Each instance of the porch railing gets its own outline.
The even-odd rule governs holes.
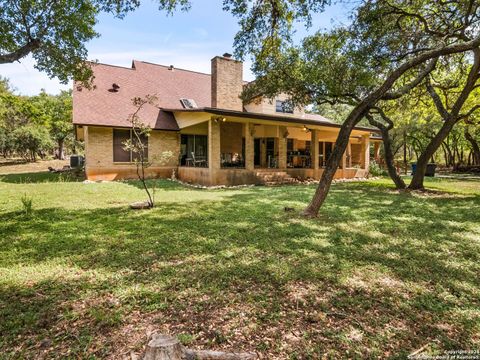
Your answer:
[[[295,153],[289,153],[287,157],[287,167],[292,168],[311,168],[311,155],[307,154]]]

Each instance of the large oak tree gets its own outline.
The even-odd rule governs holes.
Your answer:
[[[280,46],[282,40],[275,37],[269,40],[268,34],[253,52],[256,57],[255,69],[259,79],[250,90],[254,93],[272,94],[285,91],[292,96],[292,101],[300,104],[319,103],[333,99],[355,97],[356,104],[343,123],[333,151],[311,202],[305,211],[306,216],[316,216],[329,191],[331,182],[345,150],[352,130],[381,101],[393,99],[406,93],[423,81],[427,64],[439,58],[476,49],[480,46],[480,36],[478,32],[480,2],[466,0],[446,3],[417,0],[413,1],[402,0],[382,1],[365,0],[355,9],[352,25],[326,33],[319,33],[306,39],[299,48]],[[411,82],[404,82],[405,78],[412,78]],[[411,77],[416,70],[419,76]]]

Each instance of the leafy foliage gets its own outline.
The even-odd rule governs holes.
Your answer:
[[[51,77],[56,77],[64,83],[73,78],[88,86],[92,76],[91,64],[87,62],[87,51],[85,44],[90,40],[99,36],[94,27],[100,12],[109,12],[121,18],[141,5],[139,0],[63,0],[59,1],[41,0],[32,1],[28,0],[0,0],[0,64],[18,61],[31,53],[35,61],[35,67]],[[188,9],[190,3],[186,0],[157,0],[160,9],[171,12],[178,7],[184,10]]]
[[[332,154],[327,163],[314,198],[305,212],[305,216],[316,216],[327,195],[336,169],[339,165],[353,127],[367,116],[370,121],[376,121],[370,112],[380,113],[379,102],[400,99],[420,84],[434,68],[439,59],[457,56],[468,51],[475,52],[480,43],[480,2],[464,0],[447,5],[423,0],[412,1],[408,0],[382,1],[364,0],[356,4],[350,25],[340,26],[330,31],[320,31],[304,39],[300,45],[266,46],[260,41],[256,41],[254,71],[258,79],[249,85],[243,95],[244,100],[248,101],[262,95],[271,98],[280,93],[288,94],[292,104],[302,106],[312,104],[318,107],[324,104],[346,104],[351,106],[351,110],[344,120]],[[392,157],[388,155],[389,173],[395,174]],[[388,126],[383,133],[388,137],[388,130],[394,126],[387,120]],[[423,173],[423,160],[419,166],[418,174]],[[267,40],[268,35],[262,37]]]
[[[46,128],[38,125],[26,125],[15,130],[12,134],[13,140],[15,144],[15,151],[27,160],[36,161],[37,154],[43,158],[49,150],[53,149],[53,143]]]
[[[72,103],[71,91],[62,91],[59,95],[53,96],[42,91],[39,95],[30,97],[16,95],[11,88],[7,79],[0,79],[0,151],[3,156],[8,157],[16,154],[29,159],[34,160],[38,154],[42,156],[54,148],[56,142],[56,157],[63,159],[64,147],[66,142],[73,146]]]
[[[4,10],[0,15],[0,64],[17,61],[31,53],[36,63],[36,68],[47,73],[50,77],[57,76],[63,83],[72,78],[81,82],[89,87],[92,74],[91,64],[85,61],[87,57],[86,42],[100,35],[94,29],[99,12],[108,12],[121,19],[140,5],[141,0],[67,0],[57,1],[41,0],[37,1],[21,0],[0,0],[0,7]],[[256,54],[259,45],[269,51],[291,40],[293,26],[296,21],[310,23],[312,11],[321,11],[330,0],[275,0],[263,1],[241,0],[223,0],[223,9],[230,12],[239,19],[240,30],[235,38],[234,44],[238,56],[243,58],[247,53]],[[191,0],[156,0],[159,9],[171,14],[176,10],[187,11],[191,5]]]
[[[23,213],[25,216],[26,217],[31,217],[31,216],[33,212],[33,199],[24,194],[21,198]]]
[[[18,60],[31,53],[35,61],[35,67],[51,76],[56,76],[65,84],[72,76],[77,79],[87,79],[91,77],[91,69],[84,61],[88,52],[83,44],[99,35],[94,31],[98,10],[92,1],[70,0],[55,1],[43,0],[36,1],[20,0],[0,0],[1,11],[0,16],[0,63],[6,63]]]

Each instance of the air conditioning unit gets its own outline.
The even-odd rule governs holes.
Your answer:
[[[73,168],[78,168],[83,166],[84,164],[84,157],[80,155],[71,155],[70,158],[70,167]]]

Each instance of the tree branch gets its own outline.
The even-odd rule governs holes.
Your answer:
[[[479,109],[480,109],[480,104],[478,104],[474,106],[466,113],[459,116],[460,119],[468,119],[473,113]],[[466,121],[465,121],[466,123],[468,122]]]
[[[448,117],[449,114],[444,105],[440,97],[432,85],[430,79],[430,77],[428,77],[426,83],[426,87],[427,91],[432,99],[440,115],[444,118]]]
[[[424,70],[420,72],[414,80],[402,87],[398,90],[393,92],[389,92],[385,94],[382,98],[384,100],[394,100],[400,98],[414,88],[424,80],[434,69],[436,65],[438,58],[436,58],[429,62]]]
[[[371,108],[375,110],[376,110],[381,117],[388,125],[386,126],[387,130],[391,130],[394,126],[394,124],[390,117],[387,116],[383,110],[383,109],[377,106],[375,106]]]
[[[6,54],[0,54],[0,64],[13,63],[11,62],[17,61],[26,56],[33,51],[38,49],[41,45],[41,41],[37,39],[32,39],[32,40],[13,52]]]
[[[461,109],[468,98],[471,92],[475,86],[477,81],[479,77],[480,65],[480,50],[477,46],[477,48],[473,49],[474,57],[474,62],[472,66],[468,75],[466,84],[462,90],[462,92],[453,105],[451,113],[456,117],[457,117],[461,110]]]

